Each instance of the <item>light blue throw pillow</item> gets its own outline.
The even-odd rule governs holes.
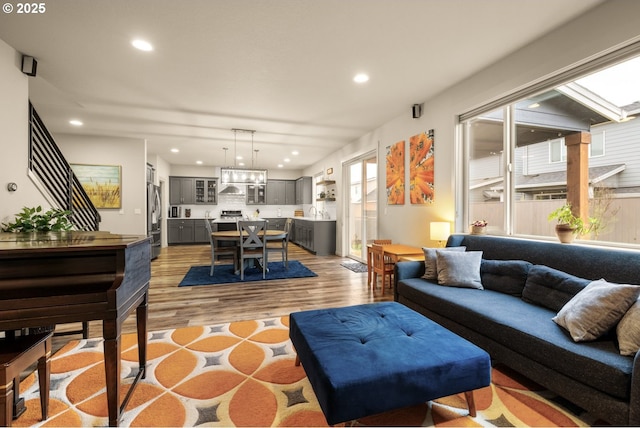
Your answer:
[[[438,272],[437,277],[438,284],[455,287],[479,289],[483,289],[481,281],[480,269],[482,258],[482,251],[459,252],[436,250]]]
[[[436,251],[457,251],[464,252],[467,248],[464,246],[456,246],[452,247],[436,248],[431,248],[423,247],[423,250],[425,258],[424,262],[425,266],[425,272],[422,278],[430,280],[437,280],[437,260]]]

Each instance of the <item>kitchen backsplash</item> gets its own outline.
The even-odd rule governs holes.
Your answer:
[[[301,206],[297,205],[247,205],[245,195],[231,195],[219,194],[218,205],[181,205],[181,210],[182,218],[186,218],[185,213],[185,209],[190,209],[191,213],[190,218],[206,218],[208,213],[208,218],[219,218],[222,210],[240,210],[245,215],[252,216],[257,208],[260,212],[260,217],[266,218],[285,217],[293,217],[295,209],[304,209],[305,216],[309,216],[309,211],[312,205],[306,204]],[[331,206],[324,207],[318,206],[318,210],[323,209],[329,212],[329,219],[336,219],[336,213],[335,202]]]

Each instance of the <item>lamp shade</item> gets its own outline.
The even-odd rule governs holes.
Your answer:
[[[430,239],[436,241],[446,241],[450,234],[450,222],[430,222]]]

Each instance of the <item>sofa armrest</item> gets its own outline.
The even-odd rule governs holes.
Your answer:
[[[405,261],[403,262],[399,262],[395,264],[395,278],[396,282],[403,279],[420,277],[424,275],[425,269],[424,262],[420,261]]]
[[[638,351],[634,358],[633,370],[631,378],[631,384],[629,408],[629,425],[636,426],[640,426],[640,351]]]
[[[397,301],[398,299],[398,282],[401,280],[411,278],[418,278],[424,275],[425,269],[424,262],[420,261],[406,261],[402,262],[397,262],[394,267],[394,300]]]

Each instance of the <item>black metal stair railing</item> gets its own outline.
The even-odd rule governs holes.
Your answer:
[[[29,143],[29,169],[37,178],[55,202],[58,208],[71,211],[71,220],[76,230],[93,231],[99,230],[100,215],[80,183],[49,132],[30,102],[29,107],[30,138]]]

